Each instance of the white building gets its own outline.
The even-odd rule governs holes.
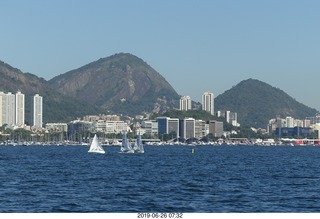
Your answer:
[[[46,129],[51,131],[54,132],[58,133],[63,132],[67,132],[68,130],[68,124],[66,123],[46,123]]]
[[[0,121],[0,125],[3,125],[2,118],[3,117],[2,114],[2,105],[3,107],[2,100],[3,96],[1,94],[3,92],[0,92]]]
[[[186,111],[191,110],[191,100],[190,96],[182,96],[180,99],[180,105],[179,109],[182,111]]]
[[[127,132],[128,128],[128,124],[123,121],[106,121],[106,129],[105,133],[107,134],[111,134],[113,133],[117,134],[118,133],[122,133],[125,129]]]
[[[15,125],[19,127],[22,127],[25,123],[25,95],[18,91],[15,96]]]
[[[141,125],[142,129],[144,129],[146,134],[153,136],[157,136],[158,134],[158,123],[157,121],[145,120],[143,121],[142,121]]]
[[[95,131],[100,132],[101,132],[105,133],[106,131],[106,121],[102,120],[98,120],[94,122],[92,123],[94,123]]]
[[[0,95],[2,99],[2,114],[1,112],[2,118],[1,125],[7,124],[8,125],[12,127],[15,125],[15,95],[10,92],[6,94],[2,92],[0,92]]]
[[[210,92],[204,92],[204,94],[202,96],[202,110],[203,110],[210,113],[212,115],[214,115],[214,94]]]
[[[289,116],[287,116],[286,119],[286,127],[291,128],[295,127],[294,126],[294,118],[293,118]]]
[[[43,118],[43,100],[42,96],[39,96],[39,94],[36,94],[33,98],[33,119],[32,123],[34,127],[38,128],[42,128]]]
[[[227,111],[225,112],[225,116],[226,122],[227,122],[231,124],[236,127],[240,127],[240,125],[237,120],[237,113],[235,112]]]

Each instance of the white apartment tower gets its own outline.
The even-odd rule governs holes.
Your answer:
[[[210,92],[204,92],[204,94],[202,96],[202,110],[209,112],[212,115],[214,115],[214,94]]]
[[[182,111],[186,111],[191,110],[191,100],[190,96],[182,96],[180,99],[180,105],[179,109]]]
[[[286,127],[291,128],[295,127],[294,126],[294,118],[290,116],[287,116],[286,119]]]
[[[1,91],[0,91],[1,107],[0,112],[1,110],[0,118],[1,116],[0,123],[1,127],[2,125],[6,124],[7,119],[5,118],[6,116],[6,111],[7,111],[6,107],[7,97],[5,93]]]
[[[2,105],[3,107],[2,102],[3,95],[2,97],[2,92],[0,92],[0,125],[3,125],[2,120]]]
[[[2,119],[1,124],[2,125],[6,124],[10,126],[14,126],[15,124],[15,95],[10,92],[6,94],[2,92],[0,92],[0,95],[2,100],[1,115]]]
[[[15,96],[15,125],[19,127],[22,127],[25,123],[25,95],[18,91]]]
[[[43,100],[42,96],[39,96],[39,94],[36,94],[33,98],[33,126],[37,128],[42,128],[43,110]]]

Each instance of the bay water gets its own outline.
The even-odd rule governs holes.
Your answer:
[[[145,154],[119,154],[120,148],[112,146],[104,147],[106,151],[105,155],[88,153],[88,146],[0,146],[0,213],[18,213],[77,212],[127,213],[146,212],[222,213],[226,212],[244,213],[264,212],[295,213],[302,212],[307,213],[311,212],[316,213],[320,212],[320,147],[314,146],[197,146],[145,146]]]

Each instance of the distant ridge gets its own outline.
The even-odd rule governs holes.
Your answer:
[[[137,115],[143,113],[161,113],[178,108],[179,96],[171,85],[156,71],[140,58],[127,53],[119,53],[106,58],[102,58],[79,68],[60,75],[50,80],[49,82],[30,73],[25,73],[5,63],[0,60],[0,91],[15,93],[19,90],[26,95],[26,120],[30,119],[31,102],[29,98],[37,93],[44,97],[44,122],[66,122],[88,114],[111,113],[129,115]],[[283,91],[256,79],[248,79],[242,81],[235,86],[215,98],[215,109],[223,111],[228,110],[238,113],[238,120],[242,126],[260,127],[265,128],[269,120],[279,115],[282,117],[291,116],[298,119],[302,119],[308,116],[314,116],[318,111],[298,102]]]
[[[144,112],[163,112],[174,107],[178,107],[179,96],[170,84],[157,72],[145,62],[141,59],[129,53],[119,53],[106,58],[102,58],[86,65],[53,78],[49,82],[52,88],[63,94],[77,99],[87,104],[99,107],[104,112],[111,112],[120,114],[133,115],[140,114]]]
[[[275,118],[278,114],[282,117],[291,116],[298,119],[303,119],[308,116],[314,116],[318,111],[315,109],[308,107],[292,98],[287,93],[264,82],[252,78],[242,81],[235,86],[215,98],[215,109],[224,111],[229,110],[238,113],[238,120],[240,124],[258,128],[265,128],[271,118]]]

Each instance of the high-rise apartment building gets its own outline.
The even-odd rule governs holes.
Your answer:
[[[2,99],[2,114],[1,112],[2,118],[1,125],[2,125],[6,124],[10,126],[14,126],[15,124],[15,95],[10,92],[6,94],[7,93],[0,92],[0,95]]]
[[[223,134],[223,122],[219,121],[211,120],[209,122],[209,133],[213,134],[214,137],[221,137]]]
[[[182,111],[192,110],[191,109],[191,100],[190,96],[182,96],[180,99],[180,105],[179,109]]]
[[[202,110],[209,112],[212,115],[214,115],[214,94],[210,92],[204,92],[204,94],[202,96]]]
[[[157,118],[158,124],[158,133],[161,134],[176,134],[176,136],[175,137],[179,138],[179,119],[177,118],[163,117],[159,117]]]
[[[225,118],[226,122],[227,122],[233,125],[234,126],[239,127],[240,125],[237,120],[237,114],[236,112],[226,111],[225,114]]]
[[[200,139],[208,134],[207,132],[206,134],[206,121],[202,120],[195,120],[195,138],[196,138]]]
[[[287,116],[286,119],[286,127],[291,128],[295,127],[294,126],[294,118],[290,116]]]
[[[3,98],[1,94],[1,91],[0,94],[0,125],[4,124],[2,122],[2,98]]]
[[[0,91],[0,95],[2,103],[1,106],[1,117],[2,119],[0,125],[6,124],[4,122],[4,118],[5,114],[4,116],[5,111],[5,107],[6,95],[4,92]]]
[[[33,106],[32,110],[33,110],[32,116],[33,114],[32,125],[37,128],[42,128],[43,110],[43,97],[38,94],[36,94],[33,98]]]
[[[184,118],[186,119],[181,119],[179,122],[179,130],[180,128],[179,136],[185,139],[194,138],[195,136],[195,119],[191,118]]]
[[[15,96],[15,125],[19,127],[23,126],[25,123],[25,95],[18,91]]]

